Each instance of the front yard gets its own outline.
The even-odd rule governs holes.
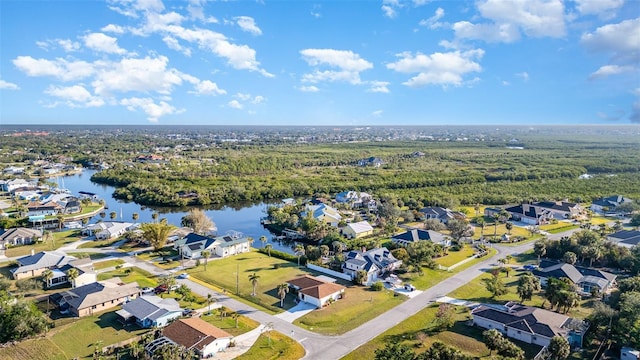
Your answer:
[[[215,312],[212,308],[211,314],[208,316],[206,312],[199,317],[205,321],[227,332],[235,337],[257,328],[260,324],[254,320],[244,316],[240,315],[237,320],[237,328],[236,325],[236,320],[232,317],[233,311],[228,311],[226,316],[222,317],[216,308]]]
[[[14,257],[30,255],[32,250],[36,253],[43,251],[51,251],[59,248],[67,244],[80,240],[81,238],[80,234],[78,230],[65,230],[67,231],[55,232],[52,233],[53,241],[41,242],[29,245],[25,245],[7,248],[4,255],[7,257]]]
[[[158,285],[158,282],[154,275],[144,270],[137,267],[127,267],[106,272],[98,274],[98,281],[109,279],[114,277],[118,277],[122,282],[126,283],[137,282],[140,287],[154,287]]]
[[[243,360],[297,360],[302,358],[305,354],[304,348],[296,341],[276,331],[270,331],[270,334],[262,333],[252,347],[245,353],[236,358],[238,359]]]

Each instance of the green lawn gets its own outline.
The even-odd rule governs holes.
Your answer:
[[[509,233],[509,232],[506,228],[506,225],[501,223],[498,224],[497,229],[493,226],[493,219],[491,222],[486,225],[484,231],[478,226],[474,223],[474,233],[473,237],[477,239],[481,237],[483,233],[485,238],[493,237],[495,230],[496,232],[496,236],[500,237],[504,234]],[[530,232],[525,228],[514,225],[510,232],[510,238],[511,237],[519,236],[526,237],[530,237]]]
[[[114,243],[118,241],[122,240],[122,238],[115,238],[117,239],[97,240],[90,240],[85,242],[78,246],[78,248],[82,249],[83,248],[99,248],[111,246]]]
[[[167,247],[157,252],[155,251],[146,251],[137,255],[140,259],[153,262],[157,266],[164,269],[172,269],[177,267],[181,265],[181,262],[176,260],[178,253],[174,250]]]
[[[0,348],[0,359],[9,360],[23,360],[27,359],[32,360],[66,360],[67,358],[61,349],[47,338],[36,339],[28,340],[6,346],[7,347]]]
[[[467,245],[459,251],[455,251],[449,250],[448,255],[435,259],[436,263],[446,267],[449,267],[472,256],[475,251],[473,247]]]
[[[130,267],[106,272],[98,274],[98,280],[104,280],[109,279],[115,277],[119,277],[122,282],[126,283],[137,282],[140,287],[154,287],[158,285],[158,281],[156,280],[155,276],[148,272],[144,270],[137,267]],[[131,271],[127,274],[127,270]]]
[[[294,324],[314,332],[329,335],[335,335],[344,333],[357,327],[374,318],[399,304],[407,298],[405,296],[399,295],[389,290],[377,291],[373,291],[366,287],[350,285],[345,292],[345,297],[328,306],[321,309],[315,310],[300,318],[294,321]]]
[[[231,317],[233,312],[229,311],[225,317],[221,317],[219,311],[212,310],[212,315],[207,315],[206,313],[201,316],[201,319],[229,333],[235,337],[236,336],[243,334],[256,328],[259,326],[259,323],[247,317],[241,315],[238,319],[238,325],[236,328],[236,320]]]
[[[248,351],[236,358],[242,360],[297,360],[302,358],[305,354],[304,347],[292,339],[276,331],[271,331],[269,336],[266,334],[262,334]]]
[[[67,358],[72,358],[76,357],[87,358],[92,356],[96,344],[101,348],[141,334],[149,330],[147,329],[141,329],[134,325],[129,325],[125,328],[117,320],[118,315],[113,311],[94,316],[84,317],[70,324],[52,329],[47,337],[64,352]]]
[[[540,230],[553,234],[575,229],[579,228],[579,225],[574,224],[560,221],[554,224],[550,224],[542,225],[539,226]]]
[[[236,281],[238,285],[238,290],[241,297],[274,312],[281,312],[280,300],[277,294],[277,285],[302,275],[308,274],[317,275],[317,274],[303,267],[298,268],[297,264],[262,254],[256,251],[217,260],[209,260],[206,272],[203,265],[186,271],[194,278],[226,290],[230,293],[236,294]],[[248,276],[255,273],[260,277],[256,289],[256,296],[251,296],[252,286]],[[285,309],[294,306],[293,297],[289,296],[285,302]]]
[[[617,221],[620,221],[621,219],[614,217],[592,216],[589,220],[591,224],[595,226],[598,225],[605,224]]]
[[[423,267],[423,276],[416,273],[408,273],[399,275],[399,278],[406,282],[409,282],[415,286],[418,290],[424,290],[433,286],[451,276],[467,268],[496,254],[496,249],[489,248],[486,256],[472,260],[462,265],[457,267],[451,271],[437,270]]]
[[[99,262],[94,263],[94,269],[97,270],[113,267],[124,264],[125,262],[124,260],[120,259],[110,259],[112,260],[107,260]]]
[[[51,251],[70,243],[77,241],[81,239],[80,234],[78,230],[66,230],[68,231],[54,232],[52,233],[54,240],[53,242],[41,242],[30,245],[19,246],[8,248],[5,252],[5,256],[12,257],[30,255],[32,250],[36,253],[43,251]]]
[[[404,343],[417,353],[421,353],[427,350],[433,342],[440,341],[469,355],[482,359],[490,360],[489,350],[482,341],[482,329],[467,325],[466,321],[470,315],[468,309],[464,307],[456,307],[455,324],[450,330],[438,332],[434,329],[434,319],[439,305],[433,305],[422,310],[353,351],[341,359],[349,360],[374,359],[375,350],[383,347],[388,343]],[[533,358],[541,348],[527,344],[517,343],[525,350],[527,359]]]

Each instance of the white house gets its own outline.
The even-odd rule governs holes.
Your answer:
[[[194,350],[200,359],[213,357],[216,353],[224,351],[230,346],[232,339],[232,335],[212,325],[197,317],[176,320],[162,330],[163,337],[155,340],[144,348],[148,353],[152,354],[163,346],[169,344],[176,344],[188,350]]]
[[[374,230],[372,226],[366,221],[362,221],[354,223],[350,223],[345,226],[342,231],[343,235],[350,239],[354,239],[367,236],[372,235]]]
[[[252,249],[248,238],[244,237],[235,237],[226,235],[224,236],[216,237],[216,240],[214,244],[215,254],[220,257],[225,257],[229,256],[248,252]]]
[[[567,339],[571,346],[582,346],[582,340],[585,333],[588,328],[588,324],[582,320],[570,318],[565,315],[542,309],[510,302],[501,307],[481,305],[472,310],[473,324],[486,329],[496,329],[505,336],[531,344],[547,347],[554,336],[561,336]]]
[[[334,283],[335,282],[326,281],[318,277],[314,277],[309,275],[304,275],[286,282],[296,293],[298,300],[311,304],[319,308],[321,308],[331,302],[341,299],[344,295],[345,287]]]
[[[16,228],[12,228],[5,230],[0,230],[0,254],[3,254],[4,250],[9,246],[16,246],[28,244],[31,244],[38,240],[42,238],[42,231],[37,229],[33,229],[21,227]]]
[[[183,238],[175,241],[174,248],[186,258],[194,259],[202,257],[202,252],[206,250],[209,251],[211,256],[215,255],[219,257],[225,257],[237,254],[249,252],[251,248],[248,238],[232,236],[228,235],[220,236],[214,238],[193,233],[189,233]]]
[[[375,206],[375,202],[373,199],[372,195],[365,192],[351,191],[344,191],[337,194],[335,198],[336,202],[349,205],[352,208],[357,208],[370,207],[371,205]]]
[[[402,263],[402,261],[395,258],[387,248],[382,247],[365,251],[351,251],[346,255],[346,259],[342,265],[343,273],[350,275],[353,280],[359,271],[365,271],[367,276],[364,282],[367,284],[374,282],[385,273],[391,272],[399,267]]]
[[[309,213],[311,213],[313,218],[318,221],[326,223],[334,227],[337,227],[342,218],[337,209],[334,208],[325,204],[321,204],[317,205],[308,205],[305,212],[301,215],[304,217]]]
[[[104,222],[99,222],[95,224],[90,224],[82,231],[83,235],[87,235],[90,236],[95,235],[97,240],[103,240],[116,238],[123,235],[129,230],[133,228],[134,223],[123,222],[119,222],[108,221]]]
[[[116,312],[121,317],[126,321],[133,318],[138,325],[144,328],[157,327],[163,327],[173,320],[181,316],[183,311],[176,300],[172,298],[163,298],[153,295],[143,295],[134,300],[123,304],[122,309]]]

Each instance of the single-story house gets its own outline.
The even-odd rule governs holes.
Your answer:
[[[359,221],[361,222],[351,223],[347,224],[343,229],[342,232],[346,237],[351,239],[355,239],[367,236],[372,235],[374,230],[372,226],[366,221]]]
[[[548,278],[567,278],[578,287],[578,291],[582,294],[586,295],[590,293],[595,286],[599,292],[604,293],[611,289],[615,283],[616,275],[597,269],[575,266],[570,264],[560,263],[545,260],[542,261],[537,269],[533,271],[533,274],[540,279],[541,286],[545,287],[547,283]]]
[[[591,210],[597,213],[603,213],[613,211],[619,206],[624,203],[632,202],[632,200],[621,195],[616,195],[608,197],[604,197],[593,200],[593,201],[590,207]]]
[[[304,275],[286,282],[297,294],[297,299],[313,305],[319,308],[321,308],[331,302],[339,300],[343,295],[346,288],[333,282],[323,280],[321,278],[308,275]]]
[[[428,230],[412,229],[400,234],[395,235],[391,237],[392,242],[401,245],[406,246],[412,243],[420,241],[430,241],[437,244],[447,247],[451,245],[451,240],[445,235],[436,231],[432,230]]]
[[[367,284],[377,281],[377,279],[382,277],[386,272],[391,272],[399,267],[402,263],[402,261],[395,258],[387,248],[382,247],[365,251],[358,251],[354,250],[347,253],[346,258],[342,266],[342,271],[351,276],[352,279],[356,277],[358,271],[365,271],[367,276],[364,282]]]
[[[144,348],[151,354],[163,345],[158,346],[156,345],[171,343],[176,344],[188,350],[194,350],[201,360],[212,356],[216,353],[225,350],[230,344],[233,336],[225,331],[197,317],[176,320],[162,330],[162,337],[153,342],[157,343]]]
[[[32,244],[38,240],[42,239],[43,234],[42,230],[20,227],[16,228],[12,228],[4,230],[0,230],[0,251],[4,251],[7,247],[7,245],[11,246],[15,246],[28,244]]]
[[[531,344],[543,346],[548,346],[553,336],[561,336],[567,339],[571,346],[581,347],[583,338],[589,324],[579,319],[574,319],[562,314],[535,307],[527,306],[513,302],[509,302],[501,307],[480,305],[471,311],[474,325],[487,329],[496,329],[506,336],[515,339]]]
[[[94,235],[98,240],[103,240],[116,238],[122,235],[133,228],[134,224],[133,223],[123,222],[106,221],[88,225],[82,232],[83,235],[90,236]]]
[[[89,257],[70,261],[70,262],[61,267],[52,270],[53,276],[47,285],[48,286],[58,285],[69,281],[68,276],[68,271],[74,267],[77,271],[77,277],[71,281],[72,287],[76,288],[88,284],[93,283],[97,281],[97,275],[92,261]]]
[[[19,266],[10,270],[12,277],[16,280],[40,276],[45,270],[60,268],[72,261],[77,259],[75,257],[55,252],[42,251],[42,252],[37,253],[19,258],[16,261]]]
[[[212,257],[214,255],[221,257],[226,257],[232,255],[249,252],[251,248],[248,238],[244,237],[237,237],[228,235],[220,236],[214,238],[193,233],[189,233],[183,238],[175,241],[174,248],[186,258],[194,259],[202,257],[202,252],[206,250],[210,251]]]
[[[59,306],[61,310],[67,310],[73,315],[78,317],[89,316],[94,314],[120,305],[136,298],[140,295],[140,290],[136,282],[126,284],[120,283],[120,279],[111,279],[85,285],[59,293],[50,296],[51,300]]]
[[[367,158],[358,160],[358,166],[364,167],[368,166],[379,167],[384,164],[383,160],[377,157],[371,157]]]
[[[313,215],[311,216],[318,221],[326,223],[334,227],[337,227],[342,218],[337,209],[322,203],[317,205],[309,205],[306,207],[306,211],[302,213],[302,217],[306,217],[309,212]]]
[[[425,207],[419,211],[424,214],[426,220],[434,219],[446,224],[448,221],[453,219],[462,220],[466,218],[466,215],[460,212],[454,211],[450,209],[446,208],[438,207]]]
[[[516,221],[520,221],[532,225],[537,225],[544,224],[553,219],[560,220],[570,219],[580,214],[583,209],[579,204],[570,202],[560,201],[541,201],[543,202],[525,203],[519,205],[506,207],[504,210],[509,213],[512,219]],[[494,207],[490,209],[485,209],[485,215],[492,216],[490,212],[496,210]],[[503,209],[496,209],[499,211]]]
[[[607,240],[618,245],[628,247],[630,248],[639,244],[640,244],[640,231],[636,230],[622,230],[607,236]]]
[[[144,328],[157,327],[164,327],[171,321],[176,319],[182,315],[182,310],[177,301],[173,298],[163,298],[153,295],[144,295],[122,305],[122,309],[115,312],[125,320],[133,318],[138,325]]]

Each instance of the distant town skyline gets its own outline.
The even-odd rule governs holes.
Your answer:
[[[636,0],[526,0],[430,1],[426,0],[338,1],[251,1],[223,2],[201,0],[17,1],[0,1],[0,35],[3,43],[0,59],[0,124],[263,125],[342,125],[346,126],[389,125],[507,125],[640,124],[640,3]]]

